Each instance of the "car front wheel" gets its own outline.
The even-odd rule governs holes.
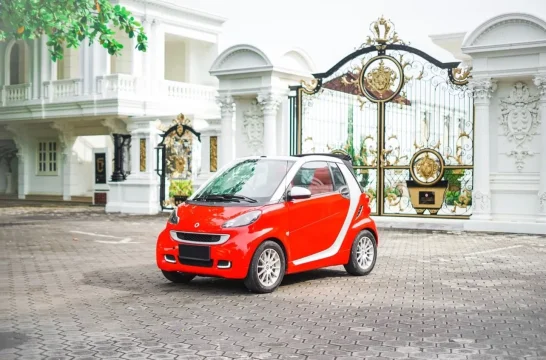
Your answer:
[[[356,237],[353,242],[348,264],[344,265],[347,272],[352,275],[361,276],[369,274],[373,269],[375,265],[377,256],[377,244],[374,236],[369,230],[362,230]]]
[[[280,245],[273,241],[264,241],[257,249],[253,256],[247,276],[244,282],[245,286],[251,291],[257,293],[269,293],[274,291],[281,283],[285,273],[286,265],[284,253]]]
[[[165,277],[165,278],[174,283],[188,283],[195,278],[195,275],[178,272],[163,271],[162,269],[162,272]]]

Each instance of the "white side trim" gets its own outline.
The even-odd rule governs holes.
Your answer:
[[[346,180],[347,180],[350,192],[350,203],[348,212],[339,234],[333,244],[327,249],[300,259],[293,261],[294,265],[299,265],[310,262],[327,258],[337,254],[347,234],[350,225],[357,209],[361,192],[360,188],[351,172],[343,163],[340,168]]]

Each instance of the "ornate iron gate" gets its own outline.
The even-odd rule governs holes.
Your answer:
[[[373,35],[357,50],[340,61],[325,73],[314,74],[312,82],[292,87],[290,97],[291,135],[290,150],[292,154],[334,151],[342,151],[350,154],[360,182],[370,198],[373,214],[380,215],[454,217],[461,218],[470,217],[472,210],[473,137],[474,114],[472,92],[467,86],[470,69],[463,67],[457,62],[443,63],[425,53],[405,44],[398,36],[391,22],[381,17],[369,26]]]
[[[160,130],[164,133],[160,135],[162,139],[156,148],[157,163],[159,167],[155,170],[160,177],[160,204],[163,210],[167,210],[172,209],[181,202],[185,200],[193,191],[192,184],[192,154],[194,135],[200,143],[200,133],[196,132],[191,126],[191,120],[180,114],[167,126],[161,126]]]

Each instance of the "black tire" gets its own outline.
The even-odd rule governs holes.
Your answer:
[[[162,269],[162,272],[165,277],[165,278],[174,283],[188,283],[195,278],[195,275],[185,273],[164,271]]]
[[[282,282],[286,269],[286,261],[284,253],[280,245],[273,241],[265,241],[257,248],[252,258],[249,268],[247,276],[244,281],[245,286],[252,292],[261,294],[273,292]],[[278,279],[272,284],[268,286],[263,284],[259,279],[258,274],[258,268],[260,256],[269,249],[275,251],[278,255],[280,259],[280,267]]]
[[[348,264],[344,265],[345,268],[348,273],[355,276],[361,276],[368,275],[373,269],[375,265],[377,257],[377,242],[374,235],[368,230],[363,230],[354,238],[352,246]],[[371,240],[373,247],[373,259],[371,264],[364,268],[360,265],[358,261],[357,256],[358,245],[361,239],[367,239]]]

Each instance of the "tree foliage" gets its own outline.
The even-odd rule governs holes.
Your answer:
[[[110,55],[117,55],[123,47],[114,37],[116,28],[128,34],[129,38],[137,38],[136,50],[146,51],[147,45],[147,38],[142,26],[131,14],[127,9],[119,5],[113,5],[110,0],[0,0],[0,40],[19,39],[33,39],[44,35],[48,37],[47,43],[51,57],[53,61],[63,58],[63,44],[68,48],[77,48],[86,38],[91,45],[94,41],[99,41],[102,46],[107,49]]]

